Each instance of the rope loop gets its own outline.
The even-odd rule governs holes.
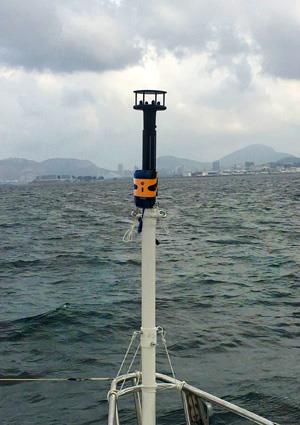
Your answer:
[[[117,399],[118,397],[118,395],[119,391],[115,389],[112,389],[108,391],[107,395],[107,399],[108,401],[111,395],[115,395]]]
[[[145,208],[141,209],[137,208],[132,210],[131,214],[132,220],[130,227],[125,233],[123,237],[123,242],[133,242],[135,234],[139,234],[142,232],[143,224],[143,220]],[[167,217],[167,214],[166,210],[162,209],[157,206],[156,205],[153,209],[158,222],[161,224],[161,227],[166,235],[170,235],[167,225],[162,223],[161,220]]]
[[[131,212],[132,221],[130,225],[130,227],[125,233],[122,239],[125,243],[131,242],[134,240],[135,230],[139,233],[141,232],[142,224],[143,213],[137,208]]]

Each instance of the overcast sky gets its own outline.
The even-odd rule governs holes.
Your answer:
[[[115,168],[120,161],[127,166],[140,165],[142,117],[141,112],[132,110],[134,89],[153,88],[167,90],[167,111],[158,113],[158,154],[179,156],[206,161],[216,159],[234,150],[250,144],[264,143],[278,150],[300,156],[300,0],[118,0],[0,0],[0,158],[17,157],[39,160],[55,157],[69,157],[92,160],[100,166]]]

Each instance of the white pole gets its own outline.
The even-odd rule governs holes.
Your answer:
[[[155,256],[156,246],[155,242],[156,236],[156,210],[151,208],[144,211],[142,234],[142,316],[141,339],[142,375],[142,425],[156,425],[156,379],[155,375],[156,369],[156,343],[155,306],[155,285],[156,265]]]

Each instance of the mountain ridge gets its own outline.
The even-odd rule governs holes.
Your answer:
[[[252,162],[256,165],[260,165],[271,162],[275,162],[286,157],[293,157],[293,155],[286,153],[278,152],[273,148],[269,146],[262,144],[253,144],[237,150],[219,159],[222,168],[227,167],[231,167],[235,165],[243,165],[247,161]]]
[[[283,160],[285,158],[296,158],[292,155],[287,153],[278,152],[273,148],[263,144],[253,144],[237,150],[229,154],[224,156],[218,160],[221,168],[230,168],[236,166],[240,166],[244,167],[245,161],[253,162],[257,165],[260,165],[275,162],[279,160]],[[211,169],[213,163],[209,162],[193,160],[186,158],[180,158],[173,156],[166,155],[158,158],[157,162],[160,173],[169,175],[175,172],[180,168],[184,168],[185,172],[204,171]]]
[[[82,160],[71,158],[53,158],[42,161],[35,161],[22,158],[9,158],[0,160],[0,180],[16,180],[25,182],[34,180],[37,176],[46,175],[72,175],[77,177],[86,175],[97,176],[103,176],[110,175],[111,171],[104,168],[100,168],[91,161],[87,160]]]
[[[46,160],[40,161],[29,160],[25,158],[9,158],[0,160],[0,180],[4,181],[8,180],[15,181],[26,182],[34,180],[37,176],[44,175],[72,175],[77,177],[85,175],[111,177],[117,177],[119,173],[98,166],[90,160],[86,160],[71,158],[51,158]],[[246,161],[253,162],[257,165],[272,163],[289,158],[290,163],[293,159],[298,162],[297,157],[287,153],[278,152],[271,147],[261,144],[250,145],[226,155],[219,160],[221,168],[229,168],[238,165],[243,166]],[[157,167],[161,176],[166,176],[184,172],[206,171],[211,169],[212,163],[210,162],[178,157],[170,155],[165,155],[157,158]]]
[[[210,169],[212,163],[208,162],[203,162],[186,158],[182,158],[170,155],[165,155],[157,158],[157,167],[160,175],[167,175],[174,171],[178,170],[180,168],[187,169],[192,172],[202,170],[204,171]]]

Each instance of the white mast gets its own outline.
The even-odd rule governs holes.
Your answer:
[[[135,93],[135,102],[134,109],[143,111],[144,128],[143,129],[143,165],[142,170],[137,170],[134,175],[134,193],[136,206],[143,210],[142,225],[142,314],[141,337],[142,381],[142,425],[156,425],[156,348],[157,332],[155,320],[156,270],[156,261],[155,257],[156,247],[156,233],[157,209],[153,208],[155,205],[157,190],[156,153],[156,112],[160,110],[165,110],[165,91],[153,90],[137,90]]]
[[[156,380],[155,376],[156,370],[156,341],[157,337],[156,333],[155,312],[155,301],[156,285],[155,276],[156,272],[155,247],[156,223],[156,210],[150,209],[146,209],[144,213],[142,235],[142,316],[141,339],[142,375],[142,425],[155,425],[156,421]]]

